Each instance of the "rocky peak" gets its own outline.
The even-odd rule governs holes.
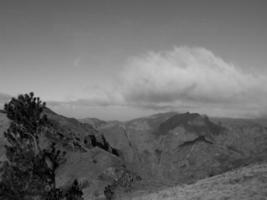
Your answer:
[[[165,135],[169,133],[169,131],[170,131],[178,127],[182,127],[186,132],[193,132],[197,134],[198,135],[208,134],[209,135],[217,135],[221,132],[223,131],[223,127],[220,126],[210,121],[208,117],[207,116],[203,116],[197,113],[191,113],[187,112],[182,114],[177,114],[173,116],[167,120],[161,123],[158,128],[155,132],[156,135]]]

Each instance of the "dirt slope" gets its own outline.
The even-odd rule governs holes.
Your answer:
[[[259,164],[247,166],[242,168],[219,175],[201,180],[193,184],[189,185],[183,185],[167,188],[156,192],[148,193],[148,190],[135,192],[122,195],[118,195],[116,199],[131,200],[267,200],[267,163],[262,163],[264,164]]]

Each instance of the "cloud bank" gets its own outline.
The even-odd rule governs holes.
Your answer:
[[[226,62],[221,58],[215,55],[210,51],[204,48],[175,47],[172,51],[160,52],[150,52],[144,56],[133,58],[129,63],[122,74],[123,86],[122,93],[127,103],[144,106],[157,108],[164,107],[186,107],[197,110],[204,107],[208,113],[210,109],[233,110],[237,112],[254,110],[254,113],[266,106],[265,100],[267,97],[266,82],[266,76],[257,74],[246,73],[236,66]]]
[[[108,86],[100,87],[98,91],[90,90],[91,97],[66,103],[73,105],[96,106],[116,106],[133,107],[152,110],[169,110],[199,112],[217,116],[239,117],[254,116],[260,115],[267,107],[267,91],[266,87],[267,83],[267,76],[263,74],[251,73],[247,73],[240,68],[230,63],[215,55],[210,51],[204,48],[194,47],[175,47],[173,50],[161,52],[150,52],[142,56],[135,57],[130,59],[127,64],[119,75],[119,81],[115,81]]]

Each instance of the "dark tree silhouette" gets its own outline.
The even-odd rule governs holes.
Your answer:
[[[16,98],[12,98],[11,101],[4,106],[4,111],[10,121],[10,125],[4,135],[8,143],[5,147],[6,151],[6,156],[8,160],[4,166],[0,186],[1,187],[0,194],[1,199],[31,199],[36,196],[44,196],[46,192],[48,192],[50,188],[49,182],[51,177],[49,176],[50,170],[46,163],[39,145],[39,136],[42,130],[45,126],[47,122],[47,117],[41,114],[45,107],[45,103],[41,102],[39,98],[34,97],[34,93],[29,93],[31,94],[20,95]]]
[[[63,198],[62,191],[55,186],[55,172],[64,156],[64,154],[55,149],[55,144],[53,144],[47,149],[40,149],[39,139],[42,133],[48,132],[52,128],[47,117],[43,112],[46,105],[38,97],[34,97],[34,93],[32,93],[17,96],[19,98],[12,98],[11,101],[4,106],[4,112],[10,121],[10,125],[4,135],[8,143],[5,147],[7,160],[3,165],[0,171],[1,176],[0,189],[0,200],[30,200],[34,199],[49,200],[58,200]]]

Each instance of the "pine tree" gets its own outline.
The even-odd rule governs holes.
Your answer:
[[[41,149],[39,142],[39,139],[42,133],[53,133],[55,130],[52,122],[50,122],[44,112],[46,108],[46,104],[42,102],[39,98],[34,97],[34,93],[32,93],[17,96],[19,98],[12,98],[11,101],[4,106],[4,112],[10,121],[10,125],[4,135],[8,143],[5,147],[7,160],[0,170],[0,200],[64,200],[81,200],[83,194],[77,180],[73,184],[71,188],[64,194],[60,188],[56,188],[55,177],[55,173],[65,156],[65,152],[62,152],[56,149],[55,143],[52,143],[49,148]]]
[[[0,185],[0,199],[9,200],[17,200],[46,199],[49,194],[56,190],[55,185],[55,171],[58,166],[58,164],[60,157],[60,152],[56,152],[53,144],[50,149],[41,149],[39,143],[39,138],[42,132],[48,130],[49,124],[47,117],[43,113],[46,105],[38,98],[34,97],[33,93],[20,95],[17,98],[12,98],[11,101],[4,106],[4,111],[9,119],[10,121],[10,125],[4,135],[8,143],[5,147],[6,149],[6,156],[8,160],[5,163],[2,169],[2,175]]]

